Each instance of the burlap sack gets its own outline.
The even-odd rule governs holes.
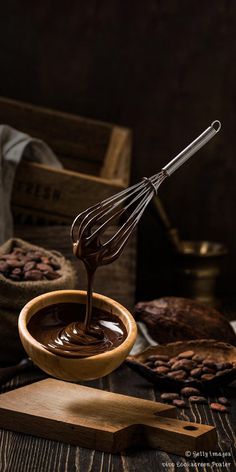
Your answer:
[[[12,238],[5,243],[0,248],[0,256],[11,252],[12,248],[16,246],[27,250],[37,250],[42,252],[47,256],[51,256],[58,261],[61,267],[59,271],[61,277],[54,280],[30,281],[24,281],[16,282],[6,278],[0,274],[0,365],[13,364],[20,360],[25,355],[19,338],[17,325],[19,313],[25,304],[33,298],[43,293],[56,290],[69,289],[75,289],[77,278],[71,263],[67,260],[58,251],[48,251],[40,247],[31,244],[25,241],[16,238]]]

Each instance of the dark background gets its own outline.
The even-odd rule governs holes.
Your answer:
[[[222,120],[222,131],[180,171],[162,186],[160,195],[172,220],[184,238],[217,240],[227,244],[230,254],[225,262],[223,275],[219,283],[220,292],[230,296],[234,291],[235,227],[235,154],[236,34],[236,3],[232,0],[200,1],[194,0],[123,1],[115,0],[94,0],[62,2],[44,1],[40,2],[9,0],[1,3],[0,32],[0,94],[6,96],[119,124],[132,128],[134,137],[132,179],[136,180],[142,176],[154,173],[216,119]],[[138,298],[147,298],[171,292],[169,273],[171,258],[165,236],[159,223],[148,212],[139,227]]]

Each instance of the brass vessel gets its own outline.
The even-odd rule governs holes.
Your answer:
[[[211,306],[217,306],[219,302],[216,298],[215,290],[216,286],[216,280],[220,273],[220,266],[222,258],[227,254],[227,249],[223,244],[209,241],[181,241],[180,244],[179,250],[175,252],[175,267],[174,269],[175,283],[178,295],[194,299]]]
[[[194,299],[211,306],[218,306],[219,302],[216,297],[215,291],[217,278],[220,273],[221,260],[227,253],[227,249],[224,244],[210,241],[193,241],[181,240],[177,228],[173,227],[164,208],[160,198],[156,196],[153,199],[153,209],[158,216],[165,230],[167,236],[169,240],[171,249],[174,255],[174,284],[176,295]]]

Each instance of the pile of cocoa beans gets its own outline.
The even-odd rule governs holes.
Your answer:
[[[230,362],[218,362],[215,360],[208,358],[206,359],[202,356],[189,350],[180,353],[174,357],[158,354],[147,357],[144,363],[145,366],[151,368],[155,372],[162,377],[170,378],[183,381],[191,381],[198,380],[200,381],[211,380],[230,371],[235,366]],[[187,399],[191,403],[203,404],[208,402],[207,398],[201,393],[200,388],[184,387],[180,392],[180,394],[168,392],[161,395],[161,400],[172,404],[178,407],[184,408],[188,408]],[[217,402],[213,403],[210,403],[210,408],[223,413],[228,411],[228,407],[230,404],[227,398],[223,397],[219,397]]]
[[[27,281],[31,281],[52,280],[57,279],[62,276],[58,271],[62,268],[55,258],[47,256],[40,251],[36,250],[30,250],[26,251],[18,247],[14,247],[11,253],[2,255],[0,257],[0,274],[9,279],[16,282]]]
[[[180,394],[176,393],[172,393],[170,392],[161,394],[161,400],[164,402],[170,403],[177,407],[182,408],[188,408],[187,400],[191,404],[208,404],[208,399],[201,393],[199,389],[192,387],[185,387],[181,389]],[[230,406],[230,401],[225,397],[221,396],[217,398],[217,402],[210,402],[209,405],[211,409],[219,412],[224,413],[228,412],[228,406]]]

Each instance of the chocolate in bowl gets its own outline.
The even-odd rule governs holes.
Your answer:
[[[27,303],[21,311],[18,322],[20,338],[25,350],[28,355],[36,365],[48,374],[62,380],[73,381],[90,380],[102,377],[108,374],[117,368],[126,358],[133,346],[137,335],[137,329],[135,321],[129,311],[116,301],[97,293],[93,293],[93,306],[100,310],[105,311],[119,318],[126,328],[127,334],[122,343],[113,349],[102,353],[87,357],[66,357],[50,351],[32,336],[28,328],[31,318],[43,308],[62,303],[67,303],[86,304],[87,292],[78,290],[61,290],[43,294]]]
[[[204,339],[200,340],[180,341],[177,342],[149,347],[142,352],[136,355],[127,357],[126,363],[134,370],[161,389],[168,391],[178,391],[187,386],[195,387],[202,391],[205,391],[221,387],[230,383],[236,379],[236,348],[229,344],[210,339]],[[231,362],[233,367],[224,371],[210,380],[195,379],[193,380],[180,380],[168,377],[166,374],[159,374],[144,364],[147,358],[152,355],[166,355],[170,357],[174,357],[183,352],[191,350],[205,359],[213,359],[216,363],[227,362]]]
[[[28,329],[31,335],[47,349],[53,353],[61,356],[75,358],[80,358],[97,355],[115,348],[119,346],[127,336],[127,331],[122,321],[119,317],[104,310],[93,307],[91,323],[89,329],[84,330],[85,305],[78,303],[71,303],[67,302],[54,304],[43,308],[34,314],[28,324]]]

